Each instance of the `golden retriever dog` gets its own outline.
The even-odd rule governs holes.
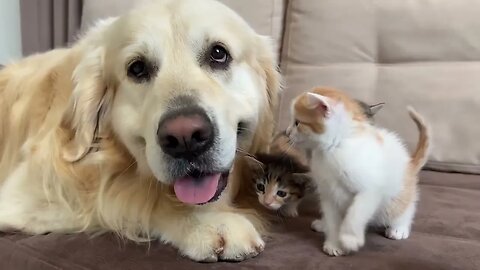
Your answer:
[[[279,75],[276,69],[276,60],[268,38],[258,35],[235,13],[223,5],[211,0],[162,0],[147,4],[122,16],[101,21],[70,47],[28,57],[0,70],[0,231],[16,230],[32,234],[51,232],[98,232],[111,231],[134,241],[157,239],[177,247],[182,254],[196,261],[242,260],[255,256],[264,249],[264,222],[254,209],[244,205],[248,199],[245,186],[250,185],[237,152],[266,151],[273,132],[273,113],[279,88]]]

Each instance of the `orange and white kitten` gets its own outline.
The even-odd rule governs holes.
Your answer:
[[[312,227],[319,226],[318,230],[324,231],[326,238],[322,249],[329,255],[340,256],[359,249],[364,245],[366,228],[370,224],[386,226],[386,237],[393,239],[405,239],[409,236],[418,198],[418,173],[427,161],[430,137],[428,128],[422,118],[412,108],[408,109],[410,116],[418,127],[420,134],[418,144],[414,153],[410,156],[405,146],[396,134],[372,124],[364,114],[359,104],[340,91],[332,89],[318,88],[296,97],[292,105],[292,123],[287,132],[293,144],[312,151],[311,172],[319,192],[323,219],[314,221]]]

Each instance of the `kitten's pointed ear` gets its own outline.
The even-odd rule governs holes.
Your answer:
[[[243,157],[247,164],[249,168],[253,169],[255,171],[264,170],[265,165],[254,157],[255,156],[246,155]]]
[[[310,187],[310,186],[312,183],[312,179],[309,174],[310,173],[293,173],[292,175],[292,179],[295,184],[304,187]]]
[[[382,103],[380,103],[372,105],[369,106],[370,112],[372,116],[376,114],[377,113],[382,109],[385,104],[383,101]]]
[[[275,137],[270,145],[270,152],[281,152],[281,153],[285,152],[289,149],[291,148],[290,138],[288,136],[285,130],[283,132],[279,134]]]
[[[306,98],[307,96],[307,108],[316,110],[324,115],[326,115],[330,110],[331,105],[331,100],[327,97],[314,93],[308,92]]]

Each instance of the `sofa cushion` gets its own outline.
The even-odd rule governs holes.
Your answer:
[[[476,270],[480,269],[480,216],[478,200],[480,196],[480,176],[431,172],[422,172],[421,177],[421,197],[412,233],[409,239],[397,241],[389,240],[374,230],[368,233],[365,247],[359,252],[350,256],[339,258],[328,257],[321,250],[324,235],[310,230],[310,222],[319,216],[315,208],[316,203],[306,202],[299,218],[288,219],[275,225],[264,252],[256,258],[239,263],[198,264],[179,256],[174,248],[155,242],[148,244],[138,245],[128,241],[123,241],[110,234],[92,238],[82,234],[72,235],[53,234],[33,236],[10,234],[0,234],[0,269],[36,270],[41,269],[79,269],[86,270],[103,269],[134,270],[151,269],[316,269],[360,269],[371,270],[382,269],[439,270]]]
[[[260,34],[271,36],[274,41],[275,46],[278,52],[280,49],[281,37],[283,30],[284,6],[285,0],[244,0],[240,1],[236,0],[219,0],[237,12]],[[153,0],[139,0],[135,1],[127,0],[104,0],[100,1],[94,0],[84,0],[82,20],[82,29],[84,30],[98,19],[113,16],[117,16],[126,12],[140,3],[152,1]]]
[[[476,123],[480,114],[480,17],[477,12],[480,8],[480,2],[475,0],[455,1],[446,0],[432,1],[418,1],[414,0],[396,1],[301,0],[288,2],[284,42],[282,53],[282,68],[286,84],[279,115],[279,128],[285,128],[289,121],[289,105],[293,97],[315,86],[329,86],[343,89],[355,97],[370,102],[387,102],[376,118],[381,125],[398,132],[412,150],[417,141],[417,130],[408,116],[405,106],[412,105],[425,117],[432,126],[434,147],[428,167],[436,169],[480,173],[480,127]]]

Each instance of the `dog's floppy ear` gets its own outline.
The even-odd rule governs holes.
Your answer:
[[[62,121],[62,125],[71,135],[68,142],[64,146],[62,150],[63,157],[66,161],[73,162],[80,160],[94,147],[97,140],[105,127],[105,120],[109,111],[109,105],[113,98],[113,92],[109,88],[106,81],[104,69],[104,58],[105,52],[104,48],[100,47],[86,53],[80,61],[73,73],[73,79],[74,87],[67,110],[64,115]]]
[[[274,47],[270,38],[263,36],[258,36],[257,42],[258,46],[257,50],[259,54],[258,58],[258,62],[260,66],[260,70],[259,71],[265,79],[265,87],[266,103],[260,117],[257,130],[255,132],[251,149],[250,148],[250,153],[263,152],[267,152],[272,139],[275,126],[275,116],[281,85],[281,77],[278,70],[277,57]]]

